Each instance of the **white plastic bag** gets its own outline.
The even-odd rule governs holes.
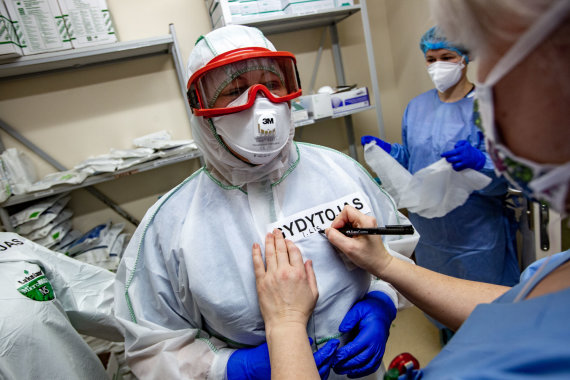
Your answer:
[[[475,170],[467,169],[457,172],[452,167],[444,158],[420,170],[413,175],[404,168],[391,156],[373,142],[364,147],[365,162],[374,170],[380,179],[383,186],[394,199],[399,209],[405,208],[409,211],[426,218],[441,217],[465,203],[472,192],[483,189],[491,182],[491,178]]]
[[[78,184],[83,182],[86,178],[88,174],[77,170],[68,170],[66,171],[56,172],[48,174],[44,178],[40,180],[35,182],[28,187],[29,192],[45,190],[50,188],[56,185],[65,184]]]
[[[2,153],[1,155],[12,190],[12,193],[18,195],[28,192],[28,187],[37,180],[36,170],[32,161],[25,153],[14,148],[9,148]]]
[[[59,215],[70,200],[72,196],[67,196],[59,199],[48,208],[45,211],[41,212],[37,218],[24,223],[16,227],[15,230],[18,234],[27,235],[31,233],[35,230],[40,229],[50,223]]]
[[[5,168],[3,159],[2,159],[0,155],[0,203],[5,201],[6,200],[12,195],[12,191],[11,186],[9,180],[8,174]]]
[[[153,133],[147,135],[136,138],[133,140],[133,144],[137,147],[149,148],[158,149],[167,149],[189,144],[193,143],[193,140],[172,140],[169,132],[165,131],[161,131]]]
[[[40,215],[51,207],[61,198],[65,197],[69,193],[62,193],[49,198],[46,198],[38,202],[33,204],[25,209],[18,212],[10,216],[10,221],[11,225],[15,227],[20,225],[26,222],[29,222],[38,219]]]
[[[65,209],[58,214],[57,214],[55,218],[44,226],[38,229],[34,230],[28,234],[23,236],[30,240],[36,241],[40,239],[45,238],[52,230],[56,226],[71,218],[73,216],[73,212],[69,209]]]

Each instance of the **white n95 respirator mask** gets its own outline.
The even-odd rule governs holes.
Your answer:
[[[258,95],[252,107],[239,112],[211,118],[217,133],[221,136],[228,147],[251,163],[258,165],[268,163],[278,155],[288,142],[292,125],[290,108],[287,102],[273,103],[264,97]],[[244,103],[242,97],[248,97],[247,91],[231,103],[239,104]]]
[[[461,79],[462,71],[465,66],[462,58],[462,61],[458,63],[439,61],[434,62],[427,67],[428,74],[429,74],[436,88],[440,92],[444,92],[451,87],[458,83],[459,80]]]

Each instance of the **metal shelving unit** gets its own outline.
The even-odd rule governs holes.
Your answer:
[[[14,195],[7,199],[2,205],[4,207],[15,205],[75,190],[110,181],[154,169],[200,157],[199,151],[193,151],[193,152],[176,156],[161,158],[150,161],[117,171],[90,176],[85,179],[82,183],[73,185],[58,185],[45,190],[38,191],[20,195]]]
[[[343,117],[375,108],[374,106],[366,106],[368,107],[364,107],[349,111],[340,113],[335,115],[323,118],[315,119],[310,119],[297,122],[294,122],[295,129],[306,125],[314,124],[318,122],[326,120],[339,118]]]
[[[346,84],[340,44],[338,35],[337,24],[348,17],[360,12],[372,90],[375,104],[372,108],[376,111],[379,138],[385,139],[385,134],[380,99],[380,95],[368,15],[366,0],[360,0],[358,4],[302,15],[278,16],[257,19],[240,24],[257,27],[267,35],[301,30],[320,27],[328,27],[331,39],[332,52],[336,75],[337,85],[341,86]],[[354,159],[358,159],[354,136],[354,132],[351,114],[347,114],[344,119],[349,145],[349,153]],[[323,43],[322,40],[316,65],[311,83],[313,84]]]
[[[337,23],[354,14],[361,10],[361,5],[356,5],[326,10],[316,13],[301,15],[277,16],[262,18],[247,22],[247,25],[256,27],[263,31],[265,35],[287,32],[294,30],[299,30],[308,29],[332,25]]]
[[[57,70],[63,70],[74,69],[92,65],[161,54],[170,54],[170,46],[174,44],[174,39],[172,35],[164,36],[140,40],[125,42],[117,42],[112,44],[93,47],[69,50],[58,52],[39,54],[21,57],[17,60],[6,63],[0,65],[0,78],[14,78]]]
[[[170,35],[132,41],[112,43],[112,44],[22,57],[7,63],[0,64],[0,80],[17,78],[43,74],[57,71],[77,69],[89,66],[106,64],[156,55],[167,54],[172,56],[182,96],[186,99],[186,76],[177,41],[174,27],[171,23],[169,27]],[[83,183],[76,185],[59,185],[46,190],[16,196],[12,196],[0,205],[0,219],[7,230],[12,230],[7,212],[4,207],[15,205],[61,193],[84,188],[131,223],[137,225],[138,221],[106,196],[93,187],[93,185],[129,175],[196,158],[202,160],[201,154],[197,151],[181,155],[154,160],[119,171],[88,177]],[[0,119],[0,128],[37,154],[43,159],[60,171],[66,170],[66,168],[6,123]],[[188,103],[184,101],[189,122],[191,115],[191,111]]]

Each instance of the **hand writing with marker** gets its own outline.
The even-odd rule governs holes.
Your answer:
[[[387,267],[393,258],[386,249],[380,235],[374,235],[368,234],[349,237],[337,230],[345,227],[362,228],[377,228],[377,223],[374,217],[363,214],[351,206],[347,205],[332,223],[330,228],[326,228],[326,235],[330,243],[332,244],[347,256],[353,263],[369,272],[377,274],[379,269],[382,271]]]

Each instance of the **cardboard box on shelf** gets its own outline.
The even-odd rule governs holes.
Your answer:
[[[12,0],[4,0],[9,15],[12,20],[14,27],[19,38],[20,43],[24,55],[29,55],[71,49],[72,47],[57,0],[36,0],[32,1]]]
[[[335,5],[336,7],[353,6],[354,4],[354,0],[335,0]]]
[[[256,3],[258,4],[259,13],[264,14],[262,13],[267,13],[278,12],[282,11],[284,7],[282,3],[282,0],[260,0]]]
[[[117,42],[117,37],[114,29],[109,11],[105,0],[58,0],[73,47],[78,48],[95,45],[107,44]]]
[[[309,116],[308,111],[304,108],[299,99],[300,98],[296,98],[291,101],[291,116],[293,123],[297,123],[308,120]]]
[[[367,87],[361,87],[359,88],[355,88],[351,90],[345,91],[335,92],[330,95],[332,108],[335,115],[354,110],[361,108],[370,107],[370,101]]]
[[[215,1],[212,5],[211,16],[212,24],[214,28],[220,27],[229,24],[233,22],[237,22],[241,17],[241,13],[240,2],[238,1],[218,0],[220,1]]]
[[[311,0],[313,1],[296,2],[294,3],[290,1],[288,5],[284,9],[285,13],[290,14],[294,14],[299,15],[317,13],[323,10],[327,9],[331,9],[335,7],[335,0]]]
[[[236,24],[245,23],[263,18],[282,16],[286,15],[283,9],[287,4],[287,0],[233,0],[214,0],[210,13],[212,24],[215,28],[230,24]]]
[[[314,94],[298,97],[299,101],[303,107],[307,110],[309,117],[313,119],[318,119],[327,117],[331,117],[333,114],[333,110],[331,102],[331,98],[330,94]]]
[[[0,60],[11,59],[22,56],[23,54],[15,28],[2,1],[0,0]]]

